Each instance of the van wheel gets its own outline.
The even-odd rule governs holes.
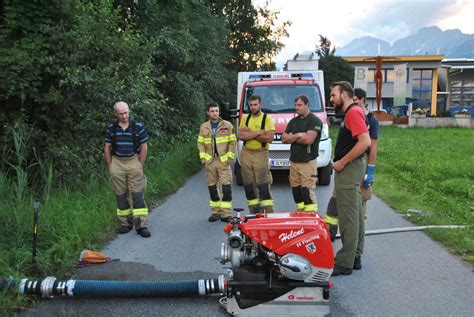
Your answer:
[[[330,184],[331,180],[332,169],[332,165],[331,163],[326,166],[327,167],[319,168],[318,171],[318,184],[322,186],[326,186]]]
[[[234,173],[236,180],[237,185],[242,186],[243,184],[241,169],[241,167],[238,161],[236,161],[234,165]]]

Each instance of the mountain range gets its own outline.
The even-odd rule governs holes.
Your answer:
[[[389,56],[418,55],[443,55],[447,58],[474,58],[474,34],[464,34],[458,29],[454,29],[443,31],[439,28],[434,26],[419,29],[416,33],[395,41],[392,46],[389,42],[374,37],[368,36],[361,37],[353,40],[348,44],[344,46],[336,48],[336,55],[343,56],[375,56],[379,55],[378,48],[380,44],[380,55]]]

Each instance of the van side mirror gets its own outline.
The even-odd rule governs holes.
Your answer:
[[[222,112],[224,113],[228,113],[230,109],[230,103],[228,102],[223,102],[222,105]]]
[[[229,110],[229,115],[231,118],[235,118],[239,117],[239,109],[236,104],[231,104]]]
[[[230,102],[223,102],[222,105],[222,111],[224,115],[225,116],[229,118],[237,118],[239,115],[239,108],[237,108],[237,105],[233,104],[228,103]]]
[[[239,110],[233,103],[232,105],[228,102],[223,102],[221,106],[221,115],[224,119],[229,120],[233,118],[237,118],[239,115]]]
[[[230,107],[229,102],[222,102],[221,107],[221,117],[226,120],[230,120],[231,116],[230,115]]]

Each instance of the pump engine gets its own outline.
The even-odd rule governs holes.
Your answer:
[[[233,217],[229,223],[224,229],[228,236],[227,242],[222,244],[221,251],[221,263],[230,263],[231,267],[226,283],[226,296],[222,300],[228,313],[234,315],[245,316],[274,314],[290,316],[295,315],[301,315],[323,316],[329,314],[329,291],[332,284],[329,280],[334,264],[333,251],[327,227],[323,219],[316,214],[292,212],[288,213],[272,213]]]

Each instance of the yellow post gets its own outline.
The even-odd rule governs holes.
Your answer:
[[[431,108],[431,115],[433,116],[437,114],[437,95],[438,75],[438,69],[436,68],[433,69],[432,80],[432,89]]]

